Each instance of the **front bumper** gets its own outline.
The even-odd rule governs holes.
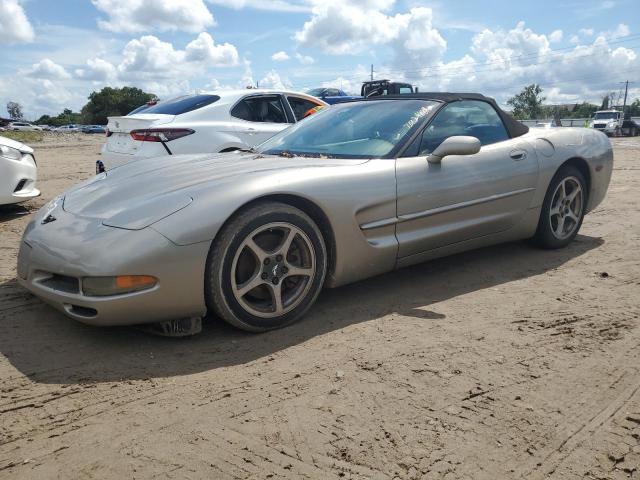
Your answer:
[[[33,156],[29,153],[25,153],[20,160],[16,160],[0,159],[0,205],[20,203],[40,195],[40,191],[36,188],[37,172],[37,167]]]
[[[135,231],[103,226],[99,219],[86,219],[65,212],[60,206],[56,210],[39,213],[26,229],[21,245],[18,260],[18,282],[35,295],[73,319],[92,325],[105,326],[142,324],[187,317],[202,317],[206,312],[204,293],[204,269],[210,242],[206,242],[185,246],[177,246],[151,228]],[[83,293],[82,284],[83,277],[130,275],[153,275],[159,282],[151,289],[133,293],[103,297],[91,297]],[[56,220],[42,225],[42,219],[51,213]]]
[[[613,134],[617,131],[618,127],[614,126],[608,126],[610,125],[603,126],[595,125],[593,128],[608,135],[612,135]]]

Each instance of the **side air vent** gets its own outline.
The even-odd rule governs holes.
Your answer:
[[[24,187],[27,181],[27,179],[21,179],[14,190],[14,193],[21,191]]]

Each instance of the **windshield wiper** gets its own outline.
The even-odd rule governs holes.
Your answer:
[[[292,158],[296,156],[296,155],[291,152],[287,150],[285,150],[278,153],[278,156],[288,158]]]

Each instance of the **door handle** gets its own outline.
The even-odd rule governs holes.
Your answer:
[[[527,155],[527,152],[523,150],[514,150],[509,154],[512,159],[517,161],[526,159]]]

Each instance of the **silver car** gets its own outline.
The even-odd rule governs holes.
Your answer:
[[[336,105],[286,129],[254,150],[220,154],[169,156],[141,160],[99,175],[69,190],[41,209],[25,231],[19,256],[18,273],[20,284],[72,318],[93,325],[137,324],[199,318],[210,312],[245,330],[260,331],[281,327],[299,319],[311,307],[323,287],[336,287],[412,264],[500,242],[532,238],[543,248],[562,248],[574,239],[586,214],[604,199],[614,163],[610,142],[603,133],[583,128],[534,129],[530,130],[500,110],[493,100],[477,94],[423,94],[379,98]]]

